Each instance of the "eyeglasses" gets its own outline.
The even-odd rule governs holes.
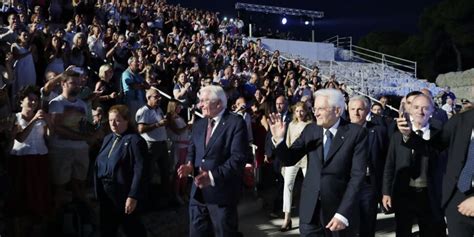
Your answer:
[[[217,100],[206,99],[204,100],[200,100],[201,105],[202,104],[204,104],[208,105],[212,103],[217,102]]]
[[[328,110],[336,108],[334,107],[322,107],[320,108],[313,108],[312,111],[314,113],[325,111],[330,111]]]

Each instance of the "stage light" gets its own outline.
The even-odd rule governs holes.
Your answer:
[[[285,17],[283,17],[281,21],[282,24],[285,25],[286,25],[287,22],[287,18]]]
[[[235,20],[232,18],[230,18],[230,22],[233,22]]]
[[[227,21],[227,17],[224,17],[223,20],[226,21]]]
[[[304,23],[305,25],[309,25],[309,21],[307,19]]]

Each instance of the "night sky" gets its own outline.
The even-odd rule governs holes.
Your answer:
[[[294,8],[312,10],[322,11],[326,14],[324,18],[316,21],[315,29],[317,42],[323,40],[335,35],[359,37],[363,36],[372,31],[396,31],[405,32],[409,34],[417,32],[418,28],[418,21],[419,17],[425,8],[434,5],[441,0],[399,0],[395,1],[379,0],[328,0],[324,1],[280,0],[243,0],[239,1],[231,0],[212,1],[208,0],[169,0],[170,3],[181,3],[181,5],[192,8],[209,9],[220,12],[222,16],[236,16],[237,12],[234,8],[236,2],[241,2]],[[276,16],[271,14],[253,13],[252,20],[259,23],[265,29],[270,25],[274,30],[277,26],[283,31],[287,31],[291,28],[293,31],[297,31],[306,36],[310,37],[311,26],[304,26],[301,22],[301,18],[288,18],[288,25],[282,26],[280,22],[281,16]]]

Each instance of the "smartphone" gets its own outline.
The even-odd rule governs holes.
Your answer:
[[[403,116],[407,122],[409,124],[406,126],[411,127],[411,121],[409,113],[405,110],[405,102],[403,102],[402,101],[401,106],[399,111],[401,116],[402,114]]]

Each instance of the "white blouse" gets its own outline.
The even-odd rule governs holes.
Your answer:
[[[25,155],[43,155],[48,153],[48,149],[46,145],[44,136],[45,134],[45,128],[46,124],[44,120],[39,120],[34,123],[31,131],[23,142],[19,142],[15,138],[13,147],[10,154],[18,156]],[[16,113],[16,120],[23,130],[27,127],[28,123],[27,121],[23,119],[21,113]]]

